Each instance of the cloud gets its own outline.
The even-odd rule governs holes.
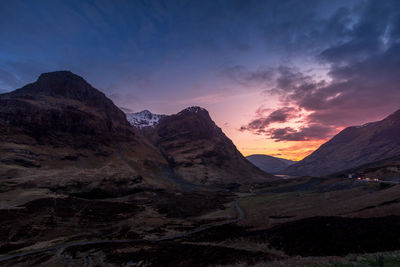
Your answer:
[[[282,105],[292,107],[297,110],[303,111],[305,115],[300,118],[302,122],[300,127],[270,127],[270,115],[260,116],[256,113],[257,119],[250,122],[240,129],[262,134],[277,141],[301,141],[318,140],[332,136],[340,128],[356,124],[361,124],[373,120],[380,119],[400,108],[400,77],[399,73],[400,63],[400,1],[366,1],[360,7],[359,16],[352,20],[346,29],[345,38],[339,39],[336,43],[325,48],[315,55],[315,62],[329,68],[324,79],[318,78],[313,72],[309,73],[297,67],[291,66],[281,66],[274,69],[274,85],[264,90],[264,94],[271,94],[278,95]],[[284,119],[274,121],[282,124],[288,121]],[[252,77],[248,73],[246,77]]]
[[[285,141],[303,141],[318,140],[325,139],[331,136],[334,130],[336,130],[331,127],[322,125],[314,124],[309,125],[301,127],[297,130],[291,127],[279,128],[274,128],[267,130],[267,134],[270,138],[275,140],[276,142]]]
[[[298,113],[298,109],[291,107],[284,107],[271,112],[267,117],[262,117],[265,111],[263,108],[259,108],[256,113],[259,117],[253,120],[246,125],[240,128],[241,131],[250,131],[257,134],[261,134],[266,132],[265,129],[272,123],[283,123],[288,121],[291,119],[299,117]]]
[[[376,54],[380,51],[386,40],[382,40],[387,30],[389,30],[399,25],[393,25],[394,20],[396,20],[398,15],[398,11],[400,7],[400,3],[395,0],[383,1],[374,1],[366,1],[362,9],[358,22],[349,32],[350,39],[337,45],[325,49],[319,56],[323,60],[336,64],[341,63],[351,63],[359,61]]]

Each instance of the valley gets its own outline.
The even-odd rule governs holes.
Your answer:
[[[400,203],[398,178],[399,172],[396,141],[388,133],[397,131],[400,120],[397,112],[380,122],[361,128],[350,128],[341,132],[309,157],[299,163],[263,155],[247,160],[213,120],[206,109],[194,105],[172,115],[153,114],[149,111],[125,114],[109,99],[79,76],[67,70],[43,74],[34,82],[12,92],[0,95],[0,257],[0,266],[283,266],[363,266],[367,264],[399,262],[400,246]],[[322,176],[296,172],[306,166],[318,172],[325,163],[313,165],[308,161],[326,162],[326,149],[336,155],[337,140],[345,147],[360,146],[359,150],[342,157],[346,165],[331,155],[332,163]],[[379,147],[374,143],[369,163],[365,158],[355,159],[354,155],[368,148],[366,144],[378,138]],[[373,127],[373,134],[363,132],[369,127]],[[356,136],[362,136],[362,148]]]

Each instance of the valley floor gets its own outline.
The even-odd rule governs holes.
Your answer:
[[[16,189],[0,192],[0,241],[0,266],[7,266],[167,266],[254,266],[400,266],[400,185],[389,185],[374,183],[362,183],[347,179],[300,178],[271,183],[248,193],[214,192],[185,192],[143,191],[124,196],[96,200],[91,196],[74,196],[58,194],[41,189]],[[18,196],[19,202],[4,201],[12,196]]]

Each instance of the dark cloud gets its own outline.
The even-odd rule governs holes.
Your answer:
[[[297,118],[298,116],[298,109],[291,107],[283,107],[272,112],[267,116],[266,117],[262,117],[265,111],[265,108],[264,110],[260,109],[258,109],[257,113],[259,117],[253,120],[245,126],[243,126],[239,129],[242,131],[248,130],[257,134],[260,134],[265,133],[265,129],[272,123],[283,123],[289,121],[290,119]]]
[[[337,128],[378,119],[399,108],[400,98],[400,1],[348,0],[325,1],[321,0],[265,0],[230,0],[190,2],[177,0],[163,1],[82,1],[37,1],[16,0],[0,2],[0,87],[6,90],[14,89],[34,80],[42,72],[67,69],[83,76],[96,87],[105,91],[118,105],[138,110],[145,108],[163,110],[184,99],[195,99],[201,95],[215,95],[215,89],[229,87],[220,80],[220,69],[229,66],[222,72],[246,89],[250,87],[278,97],[282,108],[274,110],[262,106],[256,111],[255,118],[240,129],[265,135],[276,140],[312,140],[327,137]],[[312,68],[324,68],[329,70],[326,77],[318,77],[318,70]],[[294,123],[298,126],[286,127],[285,123]]]
[[[346,0],[329,1],[319,0],[269,0],[263,1],[253,0],[183,1],[179,0],[95,1],[70,0],[66,1],[38,1],[33,4],[28,0],[16,0],[14,1],[0,1],[0,68],[15,75],[19,81],[17,87],[32,81],[42,72],[67,69],[82,75],[94,85],[108,94],[118,93],[122,95],[138,94],[148,109],[163,109],[176,99],[189,98],[215,93],[216,88],[222,88],[219,73],[222,65],[246,66],[253,70],[252,62],[265,58],[278,61],[290,55],[304,54],[331,43],[347,34],[347,24],[352,15],[351,8],[354,4]],[[231,70],[238,80],[246,84],[268,83],[272,74],[268,66],[264,66],[251,73],[240,67]],[[151,76],[148,86],[131,77]],[[15,82],[5,79],[3,88],[10,90],[15,88]],[[9,65],[8,61],[32,65],[27,68],[23,66],[13,67]],[[154,96],[164,100],[163,108],[160,103],[154,103]],[[192,90],[199,85],[203,86],[202,90]],[[110,90],[110,85],[115,85],[115,90]],[[128,103],[117,103],[128,107]],[[130,107],[136,109],[133,103]]]
[[[348,25],[353,21],[353,17],[358,11],[355,7],[361,1],[328,1],[308,0],[304,1],[288,0],[285,1],[277,0],[275,1],[264,1],[264,6],[257,5],[257,11],[255,11],[252,18],[257,20],[256,28],[259,28],[264,37],[268,49],[274,51],[278,51],[282,49],[289,54],[294,54],[312,52],[324,45],[336,43],[338,39],[346,37],[349,33]]]
[[[305,111],[307,115],[302,118],[303,126],[296,130],[290,127],[276,128],[269,128],[268,124],[257,123],[268,119],[268,117],[258,118],[255,124],[253,120],[249,125],[259,126],[257,130],[252,127],[246,127],[245,130],[260,132],[277,141],[294,141],[315,140],[329,137],[334,134],[337,128],[379,119],[400,108],[400,1],[365,1],[360,7],[359,16],[354,19],[350,26],[346,31],[345,38],[339,39],[337,43],[326,48],[316,55],[318,62],[327,66],[329,79],[318,79],[314,74],[305,72],[295,67],[282,66],[275,69],[275,85],[269,88],[265,93],[279,95],[281,103]]]
[[[354,26],[349,33],[350,39],[335,46],[329,47],[320,54],[320,58],[334,64],[343,63],[350,63],[364,59],[376,54],[381,50],[387,40],[381,39],[390,37],[385,35],[387,30],[392,31],[394,21],[398,15],[398,11],[400,7],[400,2],[395,0],[383,1],[372,1],[366,1],[358,21]]]
[[[310,125],[301,127],[297,130],[293,128],[289,127],[281,128],[276,128],[268,129],[266,132],[270,138],[275,140],[276,142],[283,141],[301,141],[320,140],[329,137],[334,133],[334,129],[328,126],[321,125],[315,124]]]

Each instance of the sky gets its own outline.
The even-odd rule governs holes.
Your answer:
[[[11,91],[37,79],[40,73],[59,70],[69,70],[81,76],[112,99],[116,105],[127,111],[135,112],[147,109],[154,113],[173,114],[189,106],[200,106],[206,108],[213,119],[244,155],[265,154],[296,160],[302,159],[344,128],[382,119],[400,107],[400,1],[396,0],[331,0],[268,0],[262,1],[254,0],[164,0],[115,0],[111,1],[59,0],[1,0],[0,5],[0,92]]]

